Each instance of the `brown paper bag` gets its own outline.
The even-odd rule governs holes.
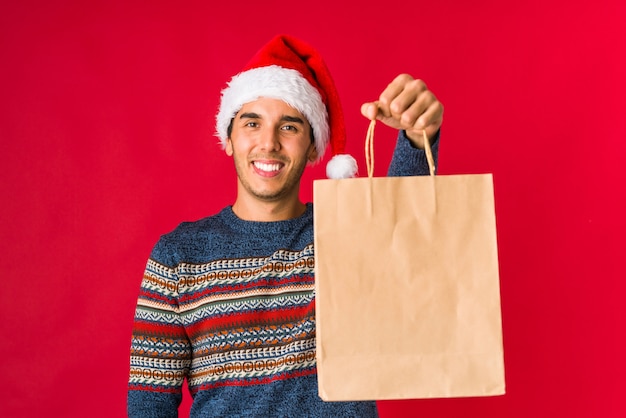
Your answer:
[[[323,400],[330,401],[484,396],[504,394],[504,370],[493,183],[491,174],[434,176],[431,162],[431,176],[372,178],[373,169],[367,160],[370,177],[339,180],[318,180],[314,182],[314,205],[317,359],[319,394]]]

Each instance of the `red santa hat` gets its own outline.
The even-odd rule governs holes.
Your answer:
[[[228,128],[233,118],[243,105],[263,97],[282,100],[305,116],[312,129],[319,162],[330,142],[333,158],[328,162],[326,171],[329,178],[342,178],[355,177],[357,170],[356,160],[345,152],[346,134],[343,113],[335,85],[328,69],[320,54],[313,48],[299,39],[290,36],[280,35],[274,38],[261,49],[244,68],[242,72],[234,76],[222,92],[220,107],[216,119],[217,134],[224,148],[228,137]]]

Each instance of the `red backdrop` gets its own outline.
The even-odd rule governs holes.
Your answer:
[[[4,417],[124,417],[131,322],[142,271],[153,243],[179,222],[210,215],[234,200],[235,178],[232,164],[215,143],[213,120],[221,87],[267,39],[279,32],[295,34],[317,46],[325,56],[343,98],[349,132],[349,152],[360,157],[367,124],[359,115],[360,103],[374,99],[392,77],[403,71],[424,79],[446,106],[440,157],[440,174],[493,172],[495,180],[507,386],[507,394],[501,397],[380,402],[381,416],[458,417],[620,417],[626,414],[624,371],[624,266],[626,155],[626,14],[621,0],[576,4],[570,1],[403,1],[362,4],[324,0],[297,7],[276,1],[175,3],[148,1],[25,1],[0,5],[0,176],[2,183],[0,263],[3,284],[0,293],[0,398]],[[310,199],[312,178],[321,177],[324,162],[307,173],[302,198]],[[389,160],[391,145],[377,140],[377,162]],[[392,142],[395,133],[380,127],[376,136]]]

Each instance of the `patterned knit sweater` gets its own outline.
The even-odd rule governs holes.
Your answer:
[[[128,411],[129,417],[177,417],[185,377],[193,400],[191,417],[222,417],[245,416],[272,417],[376,417],[377,413],[375,402],[323,402],[318,396],[315,357],[315,306],[314,281],[313,207],[307,203],[306,212],[298,218],[276,222],[252,222],[239,219],[228,206],[216,215],[194,222],[182,223],[172,232],[161,237],[152,252],[143,277],[135,317],[131,347]],[[413,175],[428,173],[424,152],[411,148],[407,139],[401,133],[389,171],[389,175]],[[432,148],[436,156],[438,140]]]

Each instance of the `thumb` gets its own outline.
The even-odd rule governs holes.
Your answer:
[[[362,104],[361,109],[361,114],[365,117],[370,120],[376,119],[378,115],[378,103],[377,101],[375,102],[370,102]]]

